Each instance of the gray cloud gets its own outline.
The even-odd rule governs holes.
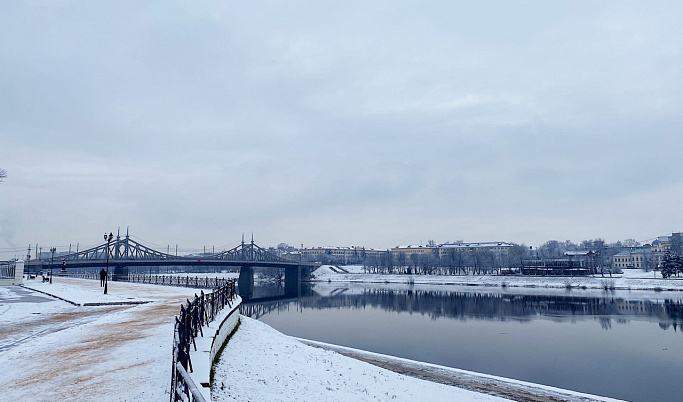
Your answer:
[[[672,1],[609,1],[587,4],[572,2],[345,2],[341,3],[279,2],[222,3],[209,1],[199,4],[135,3],[89,4],[18,2],[3,5],[0,19],[0,165],[10,176],[0,186],[0,253],[5,256],[24,243],[95,243],[106,228],[130,225],[135,235],[162,244],[228,244],[252,229],[265,245],[279,242],[384,247],[433,239],[504,240],[536,244],[551,238],[645,238],[681,229],[677,201],[683,193],[678,152],[683,146],[681,17],[683,6]]]

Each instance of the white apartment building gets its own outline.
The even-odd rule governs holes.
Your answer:
[[[412,245],[404,246],[398,246],[391,249],[392,257],[397,259],[401,254],[407,257],[414,254],[420,255],[433,254],[441,258],[446,257],[450,251],[485,251],[483,250],[491,251],[497,255],[507,255],[510,249],[514,246],[512,243],[504,242],[460,242],[458,243],[445,243],[434,246],[416,246]]]
[[[354,246],[352,247],[322,247],[304,248],[299,250],[302,258],[307,261],[313,261],[318,259],[322,256],[328,256],[337,260],[343,263],[355,263],[359,262],[363,259],[369,257],[380,256],[386,254],[387,250],[380,250],[358,246]]]

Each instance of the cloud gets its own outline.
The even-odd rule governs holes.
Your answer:
[[[107,228],[130,225],[142,237],[163,244],[225,244],[254,228],[268,243],[386,246],[435,239],[503,240],[538,244],[550,238],[601,237],[611,240],[670,232],[682,223],[673,214],[668,221],[631,213],[637,200],[659,203],[657,210],[671,211],[680,195],[679,160],[682,95],[680,5],[670,2],[520,2],[454,3],[450,2],[224,3],[210,1],[192,4],[122,2],[81,6],[66,2],[13,3],[4,6],[0,21],[0,162],[11,176],[1,184],[0,210],[7,244],[85,242]]]

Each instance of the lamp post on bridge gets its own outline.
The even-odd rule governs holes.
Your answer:
[[[50,276],[49,283],[52,284],[52,278],[53,270],[52,272],[53,267],[54,257],[54,253],[56,252],[56,248],[54,247],[53,246],[50,250],[51,254],[51,259],[50,272]]]
[[[112,241],[113,237],[113,233],[111,233],[107,236],[106,231],[104,235],[104,239],[107,243],[106,250],[106,273],[104,287],[104,294],[106,295],[108,291],[107,285],[108,281],[108,274],[109,254],[110,242]]]

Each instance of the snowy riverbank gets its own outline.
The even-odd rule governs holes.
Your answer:
[[[77,401],[168,401],[173,318],[183,301],[198,291],[193,289],[111,282],[108,295],[104,295],[97,281],[62,278],[55,278],[55,284],[27,281],[26,288],[14,287],[0,288],[0,365],[6,369],[0,383],[4,398],[11,400],[49,401],[63,399]],[[414,401],[497,401],[505,399],[487,394],[492,390],[478,387],[477,383],[494,388],[506,388],[512,392],[524,392],[537,400],[611,400],[546,387],[330,345],[298,340],[280,333],[265,324],[242,316],[242,324],[226,348],[216,371],[213,401],[249,400],[276,401]],[[519,394],[496,392],[511,399],[519,400]],[[134,305],[120,305],[123,300],[146,303]],[[439,381],[427,381],[413,376]]]
[[[658,272],[645,272],[641,270],[624,270],[624,274],[615,274],[611,277],[607,276],[567,277],[500,276],[496,275],[471,275],[467,276],[417,275],[373,274],[363,272],[363,266],[346,266],[340,267],[325,265],[313,272],[313,281],[320,282],[373,283],[382,283],[442,285],[479,286],[537,288],[559,289],[563,288],[584,289],[642,290],[657,291],[683,291],[683,278],[663,279]]]
[[[305,345],[297,340],[282,334],[263,323],[243,316],[240,327],[224,351],[216,370],[213,400],[218,402],[227,401],[390,401],[503,401],[503,399],[402,375],[329,351]]]
[[[226,348],[217,367],[213,392],[215,402],[260,400],[271,401],[484,401],[522,400],[527,401],[616,401],[611,399],[461,370],[343,347],[289,337],[258,321],[242,316],[241,326]]]
[[[25,287],[0,287],[0,365],[5,368],[0,385],[7,400],[51,401],[58,400],[83,401],[168,401],[169,395],[173,319],[183,301],[199,290],[193,289],[115,282],[109,284],[109,295],[103,295],[98,281],[55,277],[53,285],[36,280],[26,281]],[[440,400],[468,400],[497,401],[502,399],[399,375],[341,355],[305,345],[259,322],[243,317],[242,325],[221,360],[236,364],[247,361],[252,363],[249,379],[242,379],[246,365],[222,371],[224,378],[218,384],[227,390],[213,400],[232,400],[291,401],[320,400],[320,384],[329,381],[337,388],[345,388],[347,383],[364,384],[362,389],[336,390],[334,400],[362,400],[359,395],[385,396],[384,401],[397,393],[423,400],[419,395],[435,395]],[[286,392],[273,388],[274,378],[285,380],[290,389]],[[120,305],[123,301],[146,302],[138,305]],[[285,358],[286,364],[274,362],[273,356]],[[311,365],[312,360],[324,355],[317,365]]]

